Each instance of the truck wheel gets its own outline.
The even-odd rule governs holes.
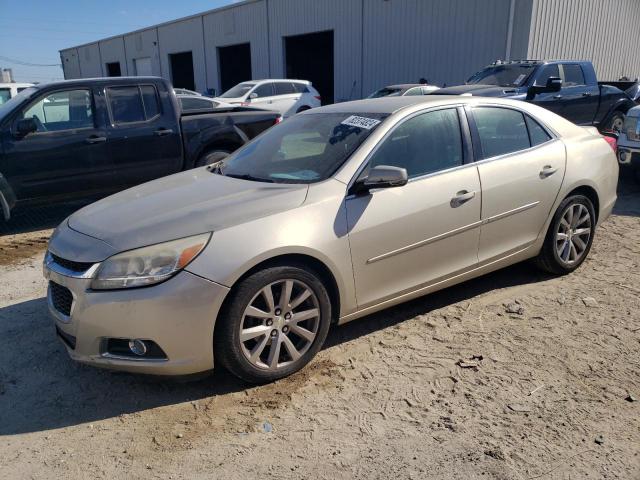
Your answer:
[[[626,117],[624,113],[620,112],[614,112],[610,119],[606,122],[604,130],[607,130],[617,132],[622,132],[625,120]]]
[[[590,250],[595,232],[596,218],[592,202],[586,197],[582,195],[574,195],[565,199],[559,206],[550,225],[541,251],[535,261],[541,269],[553,274],[560,275],[568,274],[578,268],[586,258]]]
[[[331,317],[331,303],[325,286],[315,274],[302,266],[285,265],[268,268],[257,272],[244,279],[232,290],[230,298],[219,316],[214,335],[214,351],[216,362],[241,379],[253,383],[270,382],[289,375],[304,367],[322,347],[329,329]]]
[[[196,163],[195,167],[201,167],[210,165],[224,159],[225,158],[230,155],[230,152],[223,150],[215,150],[206,153],[200,157]]]

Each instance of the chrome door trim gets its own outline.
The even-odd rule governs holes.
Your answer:
[[[480,226],[483,221],[478,221],[468,225],[431,237],[395,250],[373,257],[367,260],[366,264],[370,264],[396,255],[445,239],[460,233],[463,233]]]
[[[497,214],[482,220],[482,224],[485,225],[525,211],[535,207],[540,203],[540,201],[536,201],[531,203],[521,206],[511,210]]]

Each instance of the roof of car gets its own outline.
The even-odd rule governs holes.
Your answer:
[[[383,88],[398,89],[407,89],[415,87],[428,86],[427,84],[415,84],[412,83],[408,84],[398,84],[390,85]]]
[[[128,84],[133,83],[138,84],[146,82],[166,82],[166,80],[160,77],[152,76],[124,76],[122,77],[108,77],[86,78],[73,79],[42,83],[33,86],[37,88],[62,87],[86,84],[88,82],[99,84]]]
[[[307,80],[296,79],[276,78],[273,78],[269,79],[263,79],[253,80],[242,82],[240,83],[253,83],[270,82],[279,81],[294,82],[303,83],[309,85],[311,84],[311,82]]]

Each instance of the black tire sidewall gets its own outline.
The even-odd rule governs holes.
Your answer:
[[[554,273],[563,274],[572,272],[578,268],[587,258],[593,243],[596,225],[596,217],[594,207],[592,203],[586,196],[580,195],[574,195],[565,199],[560,205],[555,213],[545,240],[545,244],[542,253],[545,257],[547,263]],[[568,206],[573,204],[583,204],[587,209],[591,217],[591,234],[585,251],[580,260],[576,263],[569,266],[560,260],[557,251],[555,243],[555,234],[557,230],[563,214]]]
[[[233,290],[218,319],[214,334],[214,352],[216,363],[220,363],[233,374],[251,383],[264,383],[288,376],[304,367],[314,357],[324,344],[330,325],[332,316],[330,299],[324,284],[314,272],[299,266],[276,266],[259,271],[251,275],[239,283]],[[273,371],[261,369],[252,365],[246,358],[241,349],[239,334],[245,308],[257,293],[266,285],[284,279],[292,279],[301,281],[311,288],[318,300],[320,311],[320,323],[316,337],[312,345],[298,361],[286,367]]]

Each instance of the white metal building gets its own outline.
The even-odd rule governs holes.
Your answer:
[[[461,83],[481,67],[497,59],[538,58],[567,58],[592,60],[601,79],[614,80],[624,75],[633,78],[640,76],[640,0],[247,0],[229,6],[60,51],[66,79],[115,75],[159,75],[172,81],[174,85],[203,92],[212,89],[220,92],[243,80],[265,78],[302,78],[311,80],[321,93],[325,103],[360,98],[387,84],[417,82],[421,77],[440,85]]]

